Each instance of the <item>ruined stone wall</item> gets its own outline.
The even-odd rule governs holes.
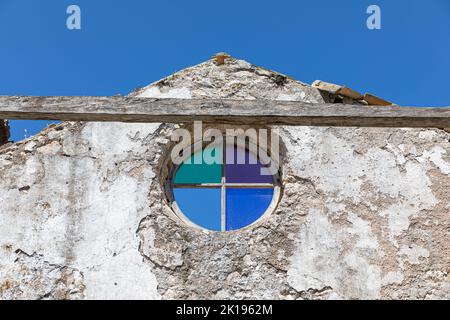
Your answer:
[[[282,196],[276,211],[261,223],[249,229],[225,233],[202,231],[185,226],[174,214],[167,202],[161,182],[165,170],[164,163],[170,151],[170,136],[176,125],[157,124],[85,123],[73,122],[54,126],[22,142],[0,148],[0,299],[112,299],[231,298],[300,299],[369,298],[450,299],[450,140],[450,134],[440,130],[418,129],[327,128],[309,127],[279,127],[283,145],[281,167]],[[313,88],[239,60],[232,60],[220,66],[211,61],[181,72],[139,91],[133,95],[194,98],[201,97],[290,99],[321,102],[321,94]]]

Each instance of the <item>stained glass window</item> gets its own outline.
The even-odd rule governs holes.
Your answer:
[[[220,152],[219,158],[223,159],[223,163],[206,164],[204,160],[200,165],[195,163],[194,158],[203,159],[206,150],[211,153],[207,148],[191,155],[186,161],[177,168],[172,180],[172,190],[173,198],[182,217],[194,224],[205,229],[217,231],[228,231],[240,229],[256,222],[268,209],[274,201],[277,180],[274,175],[268,174],[267,166],[260,162],[258,155],[241,146],[224,144],[216,148],[214,152]]]

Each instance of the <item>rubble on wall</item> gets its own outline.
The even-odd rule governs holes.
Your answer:
[[[312,86],[320,91],[326,102],[333,103],[339,103],[358,104],[363,105],[384,106],[388,106],[393,105],[393,103],[385,100],[369,93],[366,93],[363,95],[356,91],[348,87],[326,82],[319,80],[313,82]]]
[[[44,257],[35,253],[30,254],[17,249],[15,253],[10,251],[11,247],[5,247],[3,254],[3,259],[10,259],[15,262],[3,265],[6,270],[2,270],[2,281],[0,287],[0,298],[5,299],[44,300],[57,299],[63,300],[72,299],[80,299],[84,298],[84,293],[83,274],[78,270],[69,267],[53,264],[45,260]]]
[[[252,228],[226,233],[209,232],[190,228],[177,218],[167,201],[163,182],[168,170],[166,161],[171,145],[171,133],[179,125],[66,122],[52,127],[26,140],[0,149],[0,286],[0,298],[137,299],[181,298],[198,299],[228,298],[291,299],[390,299],[450,299],[450,244],[447,237],[450,224],[450,134],[437,129],[278,127],[283,145],[281,179],[283,191],[276,211]],[[141,97],[272,99],[324,102],[323,94],[317,89],[282,75],[230,57],[222,57],[179,72],[133,93]]]

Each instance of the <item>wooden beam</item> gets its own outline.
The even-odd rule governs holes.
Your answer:
[[[198,120],[228,124],[250,124],[283,125],[369,127],[425,127],[446,128],[450,127],[450,107],[434,108],[403,107],[395,106],[370,106],[335,104],[313,104],[301,102],[295,102],[260,100],[228,100],[206,99],[199,100],[183,99],[167,99],[116,97],[60,97],[0,96],[0,119],[15,119],[77,121],[140,122],[145,123],[156,123],[160,122],[183,123]]]

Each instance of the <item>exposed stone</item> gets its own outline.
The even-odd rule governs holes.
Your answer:
[[[318,90],[281,74],[252,65],[245,61],[236,59],[230,57],[224,60],[224,64],[218,67],[214,59],[209,60],[194,67],[188,68],[174,74],[162,80],[160,80],[146,87],[133,92],[131,96],[142,97],[169,98],[191,98],[195,99],[208,98],[235,99],[253,99],[257,98],[271,100],[303,101],[312,103],[324,102]]]
[[[13,253],[10,247],[2,249],[3,266],[0,270],[0,298],[5,299],[18,299],[23,300],[36,299],[40,300],[53,299],[83,299],[85,287],[83,274],[78,270],[68,267],[51,263],[47,261],[41,256],[35,253],[31,254],[24,252],[19,249]]]
[[[50,143],[38,148],[37,151],[39,153],[46,155],[56,155],[61,150],[61,146],[58,141],[54,141]]]
[[[325,91],[330,93],[331,94],[336,95],[340,95],[344,97],[356,100],[362,100],[363,96],[358,92],[352,89],[347,87],[334,84],[325,82],[323,81],[317,80],[311,85],[314,87],[322,91]]]

